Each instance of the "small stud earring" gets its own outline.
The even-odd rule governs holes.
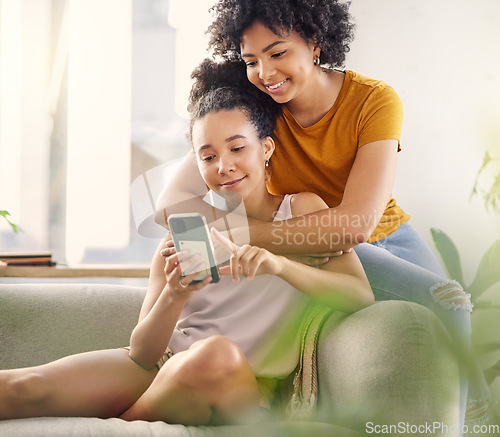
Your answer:
[[[313,62],[315,66],[319,66],[320,64],[320,59],[318,55],[317,59],[316,57]]]

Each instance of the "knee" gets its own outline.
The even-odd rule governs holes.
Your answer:
[[[249,367],[247,360],[240,348],[231,340],[223,336],[213,336],[195,343],[190,350],[192,353],[188,365],[190,371],[196,375],[199,375],[206,379],[212,379],[219,380],[222,378],[227,379],[240,374]]]
[[[214,336],[195,343],[186,351],[174,355],[161,369],[155,380],[164,380],[181,389],[192,389],[212,394],[230,391],[237,387],[256,384],[255,377],[249,364],[240,348],[232,341],[222,336]]]
[[[438,283],[430,288],[430,292],[435,302],[436,302],[445,309],[464,310],[471,312],[473,307],[473,306],[470,300],[470,295],[464,291],[461,285],[457,281],[449,280],[444,282]]]

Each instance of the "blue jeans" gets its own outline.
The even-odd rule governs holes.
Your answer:
[[[470,404],[487,401],[490,397],[490,391],[476,357],[471,342],[471,325],[470,314],[472,307],[468,296],[457,282],[448,279],[439,262],[418,232],[415,231],[409,223],[405,223],[394,233],[375,243],[364,243],[357,246],[355,250],[361,261],[373,290],[376,300],[403,300],[418,303],[432,310],[444,323],[453,339],[462,365],[460,388],[460,423],[464,424],[468,396]]]

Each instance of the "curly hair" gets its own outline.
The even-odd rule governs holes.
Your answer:
[[[344,65],[346,54],[349,50],[349,44],[353,41],[354,27],[349,10],[350,2],[339,0],[220,0],[210,9],[215,15],[215,19],[208,29],[209,41],[209,46],[213,51],[214,56],[220,56],[224,59],[236,60],[240,58],[240,43],[243,32],[255,22],[259,21],[277,35],[287,32],[295,31],[308,43],[313,42],[321,48],[321,63],[333,67],[340,67]]]
[[[189,136],[192,141],[192,131],[195,121],[209,113],[221,111],[239,109],[245,112],[249,120],[255,128],[258,136],[261,140],[273,134],[277,119],[281,112],[281,106],[270,97],[253,86],[246,78],[246,65],[240,61],[232,61],[216,62],[210,59],[205,59],[193,72],[191,76],[194,81],[189,97],[188,110],[190,114],[190,125]]]

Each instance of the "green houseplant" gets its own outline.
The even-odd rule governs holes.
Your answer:
[[[431,228],[431,233],[436,247],[442,259],[449,276],[461,283],[465,291],[471,295],[471,301],[474,305],[473,322],[474,326],[473,335],[473,340],[475,347],[483,366],[487,380],[491,383],[496,377],[500,377],[500,321],[500,239],[495,240],[482,257],[472,282],[466,285],[463,275],[459,252],[452,240],[444,231],[436,228]],[[487,211],[500,214],[500,170],[492,173],[495,163],[500,162],[500,158],[495,158],[486,150],[482,165],[476,176],[471,196],[482,196]],[[485,183],[483,175],[490,171],[490,183]],[[488,299],[484,299],[484,293],[489,290]]]
[[[439,229],[432,228],[431,231],[433,239],[450,277],[461,283],[465,291],[471,295],[471,301],[474,306],[475,315],[481,313],[476,319],[482,321],[476,326],[478,330],[473,337],[474,344],[485,369],[485,375],[490,384],[500,373],[500,337],[496,335],[499,331],[500,305],[499,301],[486,300],[481,298],[484,292],[500,283],[500,239],[496,240],[483,255],[473,280],[470,284],[465,284],[463,277],[459,254],[455,245],[448,235]],[[500,291],[495,289],[496,295]]]
[[[9,220],[10,213],[8,211],[4,210],[0,210],[0,216],[2,216],[12,228],[15,233],[19,232],[20,228],[15,224]]]
[[[500,158],[492,157],[489,151],[486,151],[484,156],[482,165],[476,176],[474,185],[471,194],[471,198],[475,195],[483,195],[486,210],[492,209],[498,213],[500,213],[500,171],[496,172],[492,177],[493,181],[488,189],[488,182],[485,189],[484,185],[485,184],[480,178],[489,170],[493,170],[494,164],[500,162]]]

